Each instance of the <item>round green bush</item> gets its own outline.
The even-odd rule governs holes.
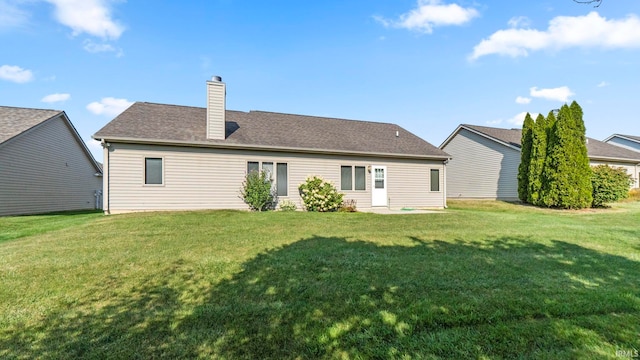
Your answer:
[[[625,169],[620,167],[614,168],[607,165],[599,165],[592,168],[592,176],[593,196],[592,207],[601,207],[608,203],[615,202],[627,198],[629,195],[629,191],[632,181],[631,176],[627,173]]]
[[[304,206],[307,211],[324,212],[337,211],[341,206],[343,202],[343,194],[338,192],[335,186],[331,183],[318,176],[313,176],[306,179],[305,182],[299,185],[299,190]]]

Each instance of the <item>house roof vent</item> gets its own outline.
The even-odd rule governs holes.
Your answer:
[[[220,76],[214,75],[216,76],[212,76],[211,81],[217,82],[221,82],[222,80],[221,76]]]

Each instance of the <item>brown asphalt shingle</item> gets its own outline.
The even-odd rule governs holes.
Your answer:
[[[640,153],[594,139],[587,137],[587,149],[589,158],[594,159],[615,159],[640,163]],[[522,129],[506,129],[464,124],[463,126],[483,134],[489,137],[509,144],[521,148],[521,143]]]
[[[0,106],[0,144],[20,134],[45,121],[55,116],[59,115],[62,111],[53,110],[32,109]]]
[[[353,152],[357,153],[406,155],[428,157],[447,158],[448,154],[395,124],[340,119],[257,111],[243,112],[226,110],[226,140],[212,140],[206,138],[206,109],[202,108],[137,102],[96,133],[93,138],[114,141],[120,139],[151,141],[162,143],[187,143],[195,145],[229,145],[268,148],[282,148],[296,150],[324,151],[346,153]]]

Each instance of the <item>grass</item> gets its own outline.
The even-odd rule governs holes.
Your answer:
[[[0,217],[0,243],[4,241],[16,239],[23,237],[36,235],[85,223],[97,217],[101,216],[101,212],[91,211],[77,211],[73,212],[63,212],[41,215],[19,216],[3,218]]]
[[[640,203],[624,203],[607,210],[561,211],[540,209],[497,202],[454,202],[446,213],[432,214],[382,215],[354,213],[317,214],[298,212],[253,213],[225,211],[127,214],[107,217],[82,213],[62,222],[58,216],[0,218],[0,341],[0,359],[57,358],[220,358],[224,359],[369,358],[435,359],[440,358],[619,358],[619,354],[632,354],[640,348]]]

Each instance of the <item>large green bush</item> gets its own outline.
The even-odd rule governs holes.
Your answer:
[[[626,171],[624,168],[614,168],[607,165],[599,165],[592,168],[592,175],[591,180],[593,188],[593,198],[592,207],[601,207],[608,203],[615,202],[627,198],[629,195],[629,189],[632,182],[631,176]]]
[[[300,195],[303,201],[304,206],[307,211],[325,212],[336,211],[340,208],[343,202],[343,194],[338,192],[335,186],[331,183],[318,176],[313,176],[306,179],[299,187]]]
[[[240,193],[242,200],[254,211],[265,211],[273,208],[275,197],[271,179],[268,172],[262,171],[251,171],[246,176],[241,188]]]

